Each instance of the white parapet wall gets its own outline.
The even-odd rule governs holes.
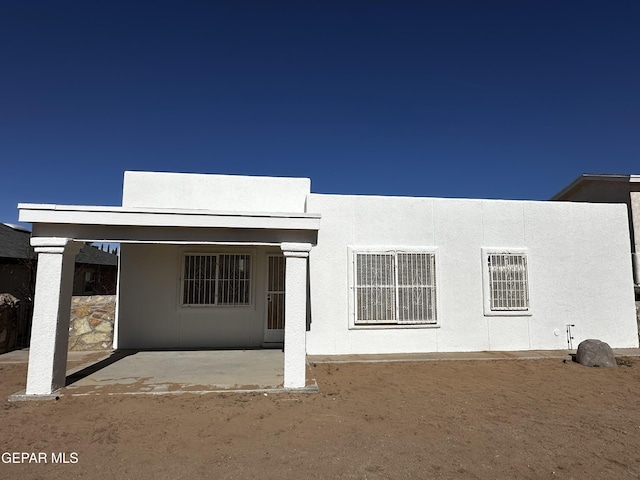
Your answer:
[[[310,191],[310,178],[296,178],[175,173],[126,171],[124,177],[122,206],[131,208],[144,207],[160,209],[188,209],[230,212],[304,212],[306,198]]]
[[[638,346],[626,205],[545,202],[330,195],[311,194],[308,199],[308,210],[323,215],[317,245],[310,253],[311,327],[307,335],[307,354],[347,354],[550,349],[567,349],[567,326],[572,325],[573,347],[586,338],[597,338],[619,348]],[[433,325],[354,325],[353,251],[364,248],[383,250],[421,250],[435,253],[437,323]],[[524,314],[486,315],[486,251],[522,252],[526,254],[531,307]]]

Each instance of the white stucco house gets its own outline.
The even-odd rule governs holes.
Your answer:
[[[587,338],[599,338],[614,347],[638,347],[626,205],[613,204],[331,195],[311,193],[309,179],[139,172],[125,172],[122,207],[20,204],[20,221],[33,223],[32,243],[39,257],[32,338],[26,394],[46,395],[64,385],[73,256],[84,241],[121,242],[114,348],[194,348],[284,346],[284,387],[304,388],[306,354],[369,354],[498,350],[567,349],[566,329],[570,324],[576,343]]]

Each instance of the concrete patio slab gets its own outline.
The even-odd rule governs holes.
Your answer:
[[[204,393],[222,391],[244,392],[249,391],[283,391],[284,355],[282,350],[258,350],[174,351],[118,351],[104,361],[72,373],[67,378],[67,386],[60,392],[64,395],[121,394],[151,394]],[[295,391],[317,391],[315,380],[310,379],[306,387]]]

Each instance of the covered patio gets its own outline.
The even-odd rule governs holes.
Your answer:
[[[27,395],[24,390],[11,395],[9,401],[54,399],[65,396],[120,395],[174,395],[185,393],[200,395],[211,393],[238,393],[257,392],[266,394],[287,391],[303,393],[314,393],[319,390],[311,369],[307,367],[306,386],[292,390],[284,388],[284,351],[275,349],[231,350],[176,350],[154,351],[125,349],[102,354],[92,351],[70,352],[64,387],[48,395]],[[0,363],[28,363],[28,350],[19,350],[0,356]]]
[[[286,389],[306,389],[306,383],[307,265],[309,252],[317,240],[320,215],[304,213],[225,212],[202,210],[130,207],[67,206],[35,204],[20,204],[20,221],[33,223],[32,245],[39,256],[26,392],[27,396],[49,395],[65,386],[73,259],[83,242],[118,242],[124,251],[126,245],[159,245],[237,248],[274,248],[285,258],[284,336],[283,351],[263,352],[274,362],[282,366],[282,381],[277,384]],[[177,369],[186,374],[194,369],[187,366],[203,362],[197,370],[201,372],[224,370],[227,375],[239,370],[239,365],[229,364],[224,368],[215,366],[215,360],[224,361],[224,351],[209,356],[205,362],[204,352],[176,352],[171,355]],[[143,372],[136,371],[153,362],[151,352],[141,352],[137,355],[127,356],[104,370],[101,375],[110,375],[117,368],[127,369],[130,378],[145,378]],[[122,339],[118,334],[125,321],[118,303],[114,336],[114,349],[119,350]],[[256,366],[253,350],[242,351],[249,365]],[[245,380],[231,381],[223,380],[224,385],[243,385]],[[148,386],[152,390],[161,388],[161,383]],[[87,387],[86,381],[71,388]],[[171,385],[191,384],[178,380]],[[179,345],[164,345],[168,350]],[[121,295],[119,278],[118,302]],[[255,292],[256,297],[265,292]],[[270,380],[268,387],[275,387]]]

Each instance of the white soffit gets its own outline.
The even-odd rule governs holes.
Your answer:
[[[220,212],[201,210],[180,210],[94,206],[84,206],[19,203],[19,221],[33,223],[62,224],[165,227],[274,229],[318,231],[320,222],[320,214],[306,213]]]

